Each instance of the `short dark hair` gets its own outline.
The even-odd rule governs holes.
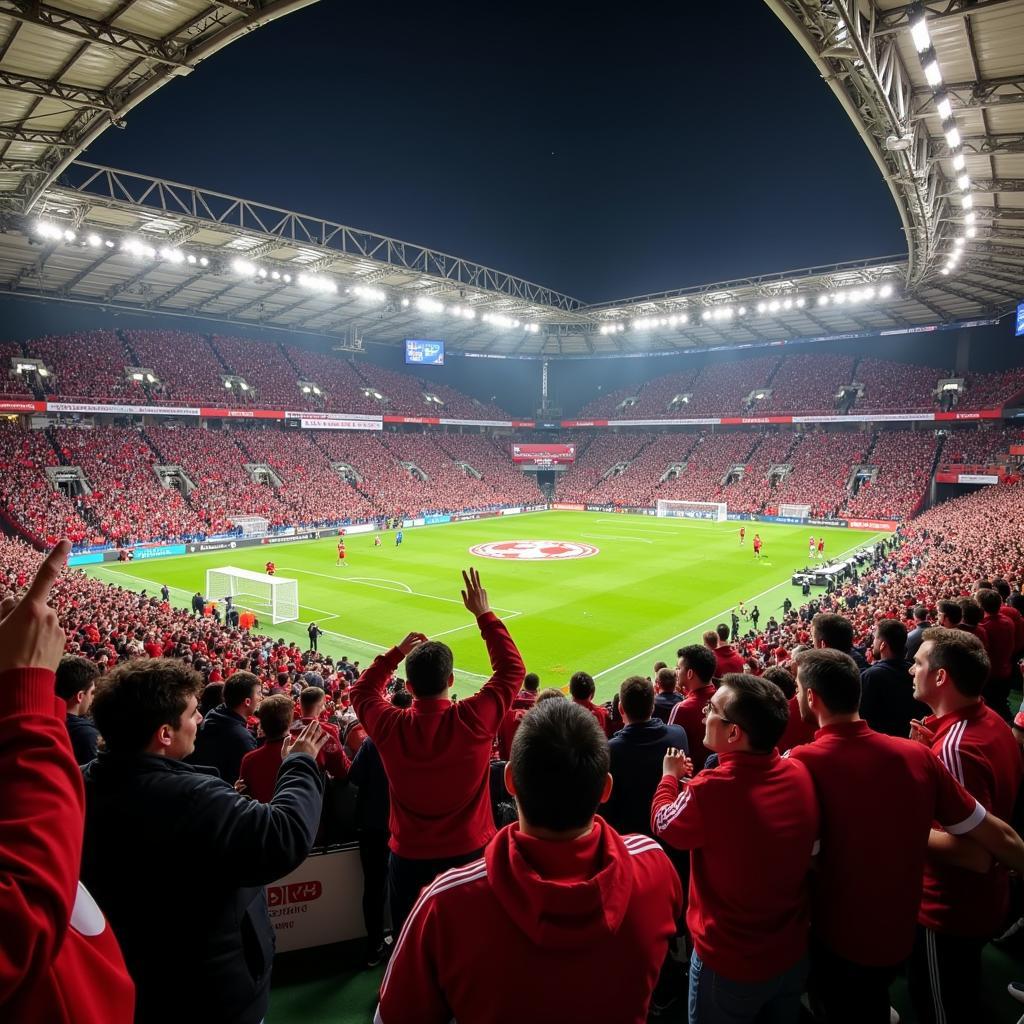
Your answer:
[[[976,697],[981,695],[990,671],[990,660],[979,638],[965,630],[933,627],[924,632],[923,641],[932,643],[927,660],[930,671],[945,669],[958,692],[965,696]]]
[[[301,709],[304,715],[312,710],[325,696],[325,692],[321,687],[315,686],[307,686],[299,693],[299,701]]]
[[[93,719],[110,752],[138,753],[146,747],[161,726],[179,727],[190,698],[198,694],[203,686],[202,676],[182,661],[170,658],[136,659],[118,665],[99,682],[92,708]]]
[[[730,635],[730,627],[724,623],[719,623],[716,627],[716,633],[719,641],[727,643]]]
[[[294,704],[288,696],[283,694],[276,694],[265,698],[256,710],[255,715],[262,727],[265,737],[269,740],[275,740],[283,738],[288,732],[294,718]]]
[[[962,622],[971,626],[977,626],[982,620],[984,614],[981,605],[973,597],[963,597],[958,600],[962,613]]]
[[[624,680],[620,687],[620,707],[624,715],[637,722],[645,721],[651,718],[655,702],[655,693],[653,684],[646,678],[639,676],[631,676]]]
[[[555,687],[548,687],[538,693],[536,700],[537,704],[548,700],[560,698],[564,700],[568,699],[563,691]]]
[[[405,660],[407,683],[415,697],[436,697],[442,695],[448,686],[453,673],[453,655],[451,650],[446,644],[436,641],[427,641],[414,648],[407,656]]]
[[[198,708],[201,715],[205,716],[216,707],[223,703],[224,683],[220,682],[208,683],[203,689],[199,699]]]
[[[88,692],[96,682],[100,673],[98,665],[84,657],[73,655],[66,655],[61,658],[55,674],[55,692],[57,696],[65,700],[71,700],[80,692]]]
[[[854,632],[852,623],[841,615],[833,613],[817,613],[812,620],[812,634],[816,640],[824,641],[825,647],[841,651],[847,652],[852,648]]]
[[[400,690],[396,690],[392,696],[391,701],[392,705],[399,708],[404,709],[411,707],[413,702],[413,696],[409,691],[404,688]]]
[[[774,683],[781,689],[788,700],[792,699],[796,692],[796,682],[791,672],[784,667],[776,665],[768,667],[762,674],[762,678]]]
[[[544,700],[525,713],[513,739],[510,756],[511,772],[516,790],[516,799],[524,819],[533,826],[562,832],[583,827],[593,818],[599,804],[609,770],[609,753],[607,741],[592,714],[570,701]]]
[[[928,609],[926,605],[922,604],[914,605],[913,614],[915,621],[922,622],[927,621],[928,617]]]
[[[695,644],[679,649],[679,659],[684,662],[686,667],[692,670],[704,684],[710,683],[717,671],[717,660],[711,650],[703,644]]]
[[[720,680],[719,689],[727,688],[729,692],[727,705],[722,709],[725,717],[738,726],[746,733],[751,747],[755,752],[768,753],[775,748],[786,729],[789,716],[788,703],[782,691],[776,684],[746,673],[728,673]]]
[[[570,693],[574,700],[589,700],[594,696],[596,689],[594,681],[592,677],[588,672],[580,671],[573,674],[570,679],[569,684]]]
[[[540,685],[540,679],[538,674],[534,673],[527,673],[524,677],[523,684],[523,688],[529,692],[537,692]]]
[[[944,616],[956,626],[962,621],[963,616],[962,609],[958,601],[950,599],[943,599],[938,602],[937,607],[940,616]]]
[[[659,690],[666,694],[671,693],[675,690],[676,682],[676,671],[667,667],[661,667],[657,672],[655,681]]]
[[[876,626],[876,633],[878,638],[889,646],[895,658],[902,659],[905,653],[908,634],[905,626],[897,620],[885,618],[879,621]]]
[[[832,714],[853,714],[859,710],[862,691],[860,673],[856,663],[850,655],[833,649],[808,649],[796,657],[796,668],[799,681],[806,689],[814,691]]]
[[[996,590],[992,589],[981,589],[976,592],[975,597],[984,612],[993,615],[998,614],[999,609],[1002,605],[1002,598]]]
[[[1009,584],[1005,579],[999,578],[993,582],[993,587],[1000,595],[1004,602],[1008,599],[1011,593],[1011,589]]]
[[[237,707],[246,700],[252,698],[254,690],[262,685],[256,675],[246,671],[236,671],[225,680],[223,696],[224,704],[229,708]]]

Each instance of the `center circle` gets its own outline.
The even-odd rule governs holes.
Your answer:
[[[503,560],[533,561],[577,559],[590,557],[599,553],[599,549],[592,545],[560,540],[504,540],[475,545],[469,549],[470,554],[479,557]]]

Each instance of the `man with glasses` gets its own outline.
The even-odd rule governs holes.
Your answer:
[[[718,767],[691,778],[692,762],[678,751],[667,752],[662,777],[652,805],[652,833],[671,847],[691,850],[691,875],[687,922],[694,944],[690,973],[689,1023],[700,1024],[725,1020],[741,1024],[769,1014],[774,1021],[796,1020],[807,971],[807,939],[809,924],[809,875],[820,822],[812,778],[803,763],[781,758],[776,747],[789,719],[787,700],[776,684],[745,674],[727,674],[705,706],[705,747],[719,756]]]

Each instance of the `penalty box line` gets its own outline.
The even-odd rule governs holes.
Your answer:
[[[648,655],[712,622],[720,621],[736,607],[737,601],[721,612],[717,613],[658,643],[620,662],[593,675],[595,680],[624,667],[643,657]],[[872,544],[883,534],[877,533],[868,540],[857,544],[836,556],[838,560],[852,552]],[[752,597],[743,600],[753,602],[777,590],[786,585],[786,580],[781,582]]]

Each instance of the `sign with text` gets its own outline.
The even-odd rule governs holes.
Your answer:
[[[444,365],[444,340],[405,339],[405,362],[409,364],[432,365]]]
[[[569,464],[574,462],[576,454],[576,444],[536,444],[512,443],[512,462],[519,465],[548,466]]]

